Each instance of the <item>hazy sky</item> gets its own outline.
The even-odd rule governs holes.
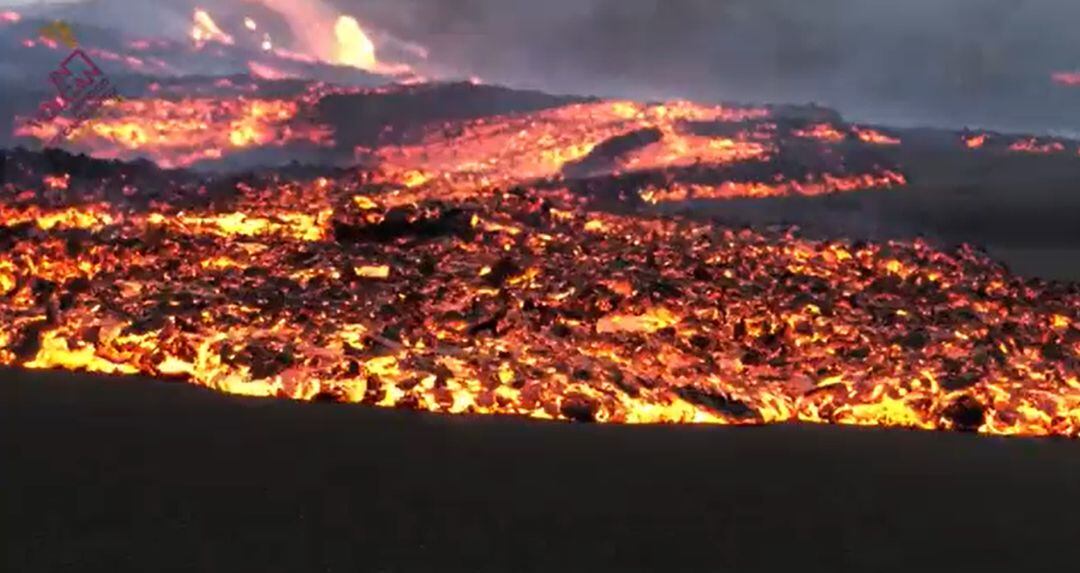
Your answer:
[[[997,121],[1001,123],[1056,125],[1080,130],[1080,89],[1055,86],[1049,81],[1052,70],[1080,69],[1080,0],[666,0],[336,0],[339,6],[352,6],[400,34],[420,37],[442,58],[480,76],[560,90],[779,101],[820,101],[858,113],[898,120]]]
[[[999,127],[1080,130],[1080,89],[1054,85],[1049,78],[1052,71],[1080,69],[1080,0],[325,0],[342,12],[357,16],[362,22],[431,48],[431,70],[554,91],[642,97],[681,97],[777,102],[817,102],[837,107],[849,115],[906,123],[980,124]],[[213,13],[252,10],[255,0],[96,0],[102,7],[89,11],[105,24],[120,22],[146,36],[147,29],[185,33],[192,5],[201,4]]]
[[[73,3],[81,0],[0,0],[0,7],[24,7],[28,5],[47,5],[54,4]]]

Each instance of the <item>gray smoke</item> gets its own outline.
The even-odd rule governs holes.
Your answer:
[[[1080,87],[1057,86],[1050,79],[1054,71],[1080,70],[1080,2],[1069,0],[320,0],[395,38],[424,45],[431,51],[425,70],[434,77],[479,77],[487,81],[556,92],[660,99],[682,97],[700,100],[781,103],[815,102],[837,108],[851,119],[900,125],[925,124],[952,127],[967,125],[1021,131],[1080,133]],[[81,14],[152,37],[156,32],[187,33],[192,5],[201,4],[216,16],[227,11],[237,16],[261,7],[251,0],[97,0]]]
[[[397,34],[426,44],[445,66],[489,80],[556,91],[614,95],[799,103],[813,101],[838,108],[848,116],[898,124],[977,125],[1006,129],[1080,131],[1080,89],[1054,85],[1049,76],[1055,71],[1080,69],[1080,3],[1075,0],[376,0],[339,0],[334,2]]]

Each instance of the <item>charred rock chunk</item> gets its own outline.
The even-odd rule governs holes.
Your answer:
[[[947,390],[952,391],[963,389],[975,385],[981,379],[981,374],[974,372],[966,372],[957,374],[949,374],[943,377],[940,382],[942,387]]]
[[[489,285],[497,287],[502,286],[508,279],[521,273],[520,267],[509,257],[503,257],[493,266],[490,273],[485,276],[485,280]]]
[[[429,239],[446,236],[455,236],[467,239],[473,232],[470,223],[470,214],[460,209],[451,209],[430,217],[421,215],[413,217],[409,210],[402,208],[396,208],[390,210],[379,224],[357,224],[336,220],[332,224],[335,240],[340,243],[371,242],[389,242],[401,238]]]
[[[731,398],[719,392],[713,392],[692,387],[684,386],[675,389],[675,393],[681,398],[691,403],[740,420],[750,420],[758,418],[757,412],[743,402]]]
[[[585,157],[574,163],[567,164],[562,171],[565,176],[572,178],[587,176],[592,173],[612,166],[619,157],[635,150],[659,141],[663,138],[663,133],[659,128],[652,127],[638,130],[611,138],[598,145]]]
[[[905,347],[914,350],[920,350],[926,347],[930,342],[930,336],[926,331],[919,329],[909,333],[900,339],[899,343]]]
[[[977,400],[970,396],[965,395],[952,403],[944,410],[943,415],[953,426],[956,430],[971,432],[976,431],[984,423],[986,414],[984,406]]]
[[[48,321],[42,320],[31,323],[24,327],[18,334],[8,348],[15,356],[17,363],[22,363],[30,360],[34,358],[41,346],[41,336],[49,325]]]
[[[596,414],[599,408],[598,404],[592,399],[586,396],[578,394],[571,394],[564,399],[560,407],[560,413],[567,418],[573,421],[580,422],[594,422]]]
[[[1057,343],[1049,342],[1042,346],[1041,351],[1044,358],[1048,360],[1061,361],[1066,359],[1068,354],[1068,349]]]

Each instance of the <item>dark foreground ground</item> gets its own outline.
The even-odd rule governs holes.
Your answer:
[[[803,571],[1041,571],[1080,559],[1080,442],[991,438],[968,435],[795,426],[751,428],[607,427],[437,416],[346,406],[235,398],[178,384],[49,373],[0,372],[0,571],[39,571],[252,571],[496,571]]]

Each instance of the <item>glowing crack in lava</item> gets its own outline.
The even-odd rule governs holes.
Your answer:
[[[305,183],[271,178],[240,183],[220,197],[173,188],[147,206],[107,205],[71,189],[69,178],[52,177],[42,185],[66,192],[72,204],[36,204],[36,191],[10,186],[3,191],[0,264],[0,364],[170,377],[236,394],[340,401],[450,413],[483,413],[598,422],[756,424],[789,421],[965,430],[997,434],[1076,435],[1080,429],[1080,292],[1068,285],[1018,279],[971,247],[945,252],[921,243],[862,243],[810,240],[783,232],[738,231],[688,220],[602,213],[566,187],[493,186],[478,178],[471,185],[437,176],[423,182],[361,171]]]

